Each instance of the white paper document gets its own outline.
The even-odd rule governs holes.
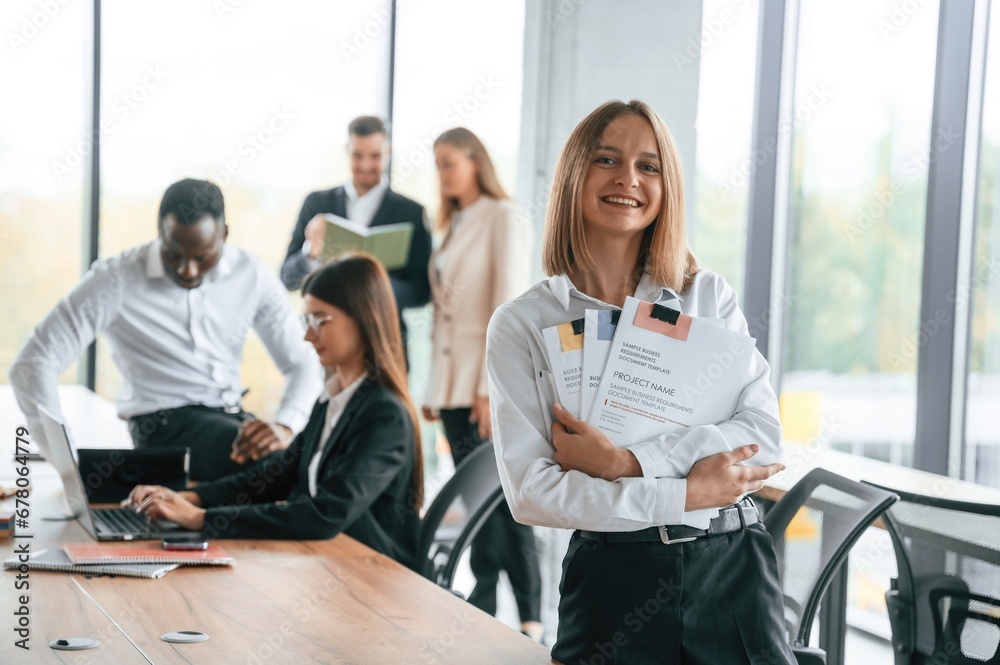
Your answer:
[[[594,310],[588,309],[585,313],[582,374],[580,418],[586,421],[589,417],[611,347],[621,310]]]
[[[730,330],[713,321],[688,316],[670,308],[628,297],[622,311],[588,422],[604,432],[616,446],[625,447],[693,426],[717,424],[731,419],[743,388],[755,341],[750,337]],[[704,528],[717,510],[684,513],[684,523]]]
[[[559,401],[575,416],[579,418],[584,336],[584,319],[578,319],[573,321],[543,329],[542,331],[549,360],[549,364]]]

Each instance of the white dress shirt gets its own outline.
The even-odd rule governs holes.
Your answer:
[[[364,382],[367,376],[363,374],[345,388],[341,387],[338,375],[331,376],[327,383],[326,393],[319,399],[327,402],[326,416],[318,445],[308,467],[308,484],[310,495],[315,497],[317,492],[316,477],[323,452],[328,444],[328,439],[350,400]]]
[[[494,441],[503,488],[515,520],[531,525],[600,531],[632,531],[654,526],[683,523],[706,529],[708,517],[701,520],[685,517],[686,477],[694,463],[707,456],[756,442],[761,450],[747,463],[762,466],[780,460],[781,436],[777,399],[769,382],[770,368],[755,349],[733,419],[716,425],[696,426],[627,447],[640,463],[643,477],[604,481],[577,471],[564,472],[555,461],[551,442],[552,404],[556,399],[541,329],[583,317],[586,309],[611,309],[615,307],[579,292],[564,274],[543,281],[495,312],[488,331],[487,356]],[[643,276],[634,295],[641,300],[668,304],[691,316],[721,318],[727,328],[746,334],[749,329],[733,288],[718,274],[702,269],[682,297]]]
[[[221,260],[198,287],[185,290],[165,276],[160,239],[94,263],[75,288],[39,324],[12,365],[10,378],[18,403],[34,433],[42,432],[37,416],[38,405],[61,416],[57,387],[59,376],[102,333],[123,380],[116,404],[121,419],[191,404],[219,407],[239,405],[242,392],[241,361],[244,343],[250,330],[255,330],[286,380],[281,402],[273,421],[299,432],[304,426],[322,386],[320,366],[310,345],[303,340],[303,326],[291,309],[286,291],[275,275],[260,259],[230,244],[224,245]]]
[[[373,219],[384,198],[388,185],[384,179],[364,194],[359,196],[352,179],[344,185],[346,196],[345,206],[347,218],[356,224],[366,227],[370,226]]]

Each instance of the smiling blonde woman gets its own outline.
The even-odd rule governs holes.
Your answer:
[[[772,543],[751,501],[742,498],[779,470],[781,430],[766,360],[755,350],[733,418],[717,425],[692,427],[626,448],[616,448],[600,431],[573,417],[554,400],[541,329],[582,317],[586,309],[621,309],[627,296],[667,304],[687,315],[722,319],[727,328],[746,334],[748,329],[734,291],[719,274],[699,269],[685,238],[682,170],[673,139],[660,117],[643,102],[611,102],[598,107],[571,132],[556,169],[547,213],[542,264],[549,277],[495,312],[489,327],[487,353],[494,437],[504,491],[515,519],[526,524],[575,530],[564,560],[560,592],[558,636],[551,655],[561,662],[736,664],[761,662],[795,664],[784,635],[782,604]],[[719,508],[708,530],[683,524],[684,511]],[[675,537],[684,542],[664,543],[662,526]]]

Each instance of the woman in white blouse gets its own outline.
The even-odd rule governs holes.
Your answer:
[[[428,420],[441,419],[456,467],[477,446],[490,443],[491,427],[485,358],[487,325],[496,308],[524,291],[530,283],[532,228],[500,186],[491,160],[481,141],[471,131],[460,127],[446,131],[435,140],[434,151],[442,195],[436,230],[444,236],[430,260],[430,279],[434,309],[432,367],[423,414]],[[495,615],[497,585],[501,569],[507,571],[517,602],[524,633],[540,640],[540,575],[532,528],[516,523],[503,503],[473,542],[470,557],[477,585],[468,600],[481,609]]]
[[[497,310],[489,327],[487,359],[495,442],[503,485],[512,514],[523,524],[575,529],[563,564],[557,639],[551,656],[558,661],[636,663],[795,663],[784,635],[781,597],[772,543],[751,502],[742,498],[780,470],[780,424],[766,360],[755,350],[733,418],[716,425],[695,427],[620,449],[600,431],[573,417],[555,400],[541,330],[583,317],[585,310],[621,308],[627,295],[654,302],[665,302],[691,316],[720,318],[732,331],[748,332],[733,289],[717,274],[699,268],[686,243],[681,164],[671,135],[657,113],[641,102],[614,102],[600,106],[573,129],[554,174],[543,243],[543,269],[551,277]],[[683,524],[685,510],[720,508],[707,530]]]

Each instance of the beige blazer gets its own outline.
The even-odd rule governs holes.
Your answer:
[[[520,213],[513,201],[496,199],[483,195],[462,211],[460,224],[446,233],[440,245],[432,252],[429,267],[434,313],[432,340],[432,361],[428,388],[425,394],[425,404],[437,409],[471,407],[475,396],[488,397],[488,385],[485,359],[487,326],[496,307],[522,294],[530,285],[533,238],[534,234],[530,220]],[[443,252],[444,263],[439,275],[437,258]]]

